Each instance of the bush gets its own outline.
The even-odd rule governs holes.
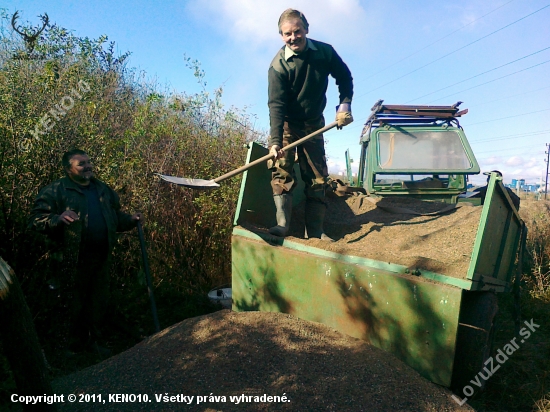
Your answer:
[[[527,255],[524,263],[525,281],[529,292],[533,297],[542,299],[550,303],[550,204],[545,201],[538,201],[530,200],[526,202],[526,208],[522,207],[522,216],[528,229],[526,248]]]
[[[0,30],[0,254],[13,268],[19,277],[41,336],[45,337],[53,317],[56,298],[46,287],[56,256],[48,240],[27,230],[27,218],[39,189],[63,176],[60,161],[63,152],[73,148],[80,148],[88,152],[95,165],[96,175],[119,192],[124,211],[144,213],[151,268],[163,327],[186,317],[214,310],[206,301],[205,294],[211,287],[230,282],[230,237],[240,178],[233,178],[214,191],[195,191],[160,182],[155,173],[211,179],[244,163],[246,154],[245,144],[253,140],[265,141],[265,136],[251,128],[251,118],[245,111],[223,107],[221,87],[210,94],[199,62],[186,58],[187,64],[203,88],[200,93],[191,95],[163,90],[126,65],[130,53],[115,56],[113,43],[103,36],[97,39],[77,37],[67,30],[54,25],[44,31],[31,54],[23,41],[9,30],[9,16],[1,10]],[[113,298],[115,309],[127,318],[142,319],[148,307],[137,233],[132,232],[120,236],[113,268]],[[163,295],[167,298],[168,308],[163,308]]]

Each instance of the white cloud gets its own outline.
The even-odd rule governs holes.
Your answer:
[[[334,174],[340,174],[342,173],[347,174],[347,169],[346,165],[345,160],[341,160],[337,159],[327,158],[327,164],[329,171],[329,173]],[[355,162],[351,164],[352,174],[356,175],[358,171],[358,163]]]
[[[505,165],[515,167],[519,170],[542,170],[542,162],[536,158],[532,157],[528,159],[524,159],[523,157],[519,156],[513,156],[506,160]]]
[[[493,156],[488,158],[479,160],[480,166],[481,164],[485,165],[489,165],[488,166],[502,163],[502,158],[497,156]]]
[[[512,170],[503,170],[503,174],[505,178],[505,182],[508,182],[512,179],[525,179],[526,182],[530,184],[538,183],[543,175],[543,170],[541,166],[528,167],[519,167]]]
[[[543,175],[543,169],[540,167],[532,167],[530,168],[524,168],[514,171],[514,178],[521,179],[525,179],[527,183],[538,183]]]
[[[460,17],[460,21],[462,25],[463,26],[467,26],[473,24],[474,21],[478,19],[478,16],[474,14],[470,11],[465,11],[465,13]]]
[[[196,18],[211,26],[215,27],[241,44],[243,51],[249,50],[251,46],[255,48],[272,47],[283,44],[279,37],[277,25],[281,13],[291,6],[303,12],[310,24],[309,37],[333,44],[337,50],[344,49],[350,49],[361,46],[363,53],[365,49],[365,43],[369,38],[373,44],[378,37],[374,35],[376,28],[376,13],[370,10],[368,14],[358,0],[297,0],[290,4],[285,1],[278,0],[261,2],[252,0],[204,0],[200,2],[189,2],[187,9]]]
[[[520,156],[513,156],[506,159],[496,156],[479,160],[481,171],[482,172],[494,170],[499,170],[503,175],[505,183],[509,183],[513,179],[525,179],[527,183],[538,183],[545,170],[545,164],[538,158],[533,157],[527,158]],[[473,177],[472,180],[476,182],[480,181],[481,177]]]
[[[481,18],[485,15],[495,9],[500,5],[499,2],[489,1],[480,2],[476,0],[458,3],[446,4],[446,8],[449,14],[453,18],[448,22],[448,26],[459,29],[464,29],[464,31],[472,31],[477,29],[478,27],[487,25],[487,19]]]
[[[525,163],[525,167],[527,168],[540,169],[541,167],[541,162],[535,158],[531,158]]]
[[[510,158],[504,163],[508,166],[515,166],[515,167],[523,165],[525,162],[522,157],[518,156],[514,156]]]
[[[330,173],[335,173],[337,174],[341,172],[346,170],[346,167],[345,162],[341,161],[331,160],[333,159],[327,159],[327,164]]]

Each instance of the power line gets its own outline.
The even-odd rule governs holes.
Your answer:
[[[548,179],[549,170],[550,160],[550,144],[547,143],[546,145],[547,149],[545,152],[545,153],[547,156],[546,160],[545,158],[546,167],[545,186],[545,200],[547,199]]]
[[[383,87],[393,83],[403,78],[424,68],[451,55],[470,46],[499,32],[529,17],[549,7],[550,7],[550,4],[549,4],[527,15],[492,32],[486,35],[481,37],[476,40],[465,45],[434,60],[424,65],[401,76],[374,89],[371,90],[357,97],[362,97],[366,95]]]
[[[507,96],[499,99],[483,102],[473,106],[468,106],[468,108],[476,107],[492,103],[498,101],[519,96],[522,95],[541,91],[550,88],[550,85],[542,88],[521,93]],[[364,127],[364,121],[360,121],[358,122],[354,122],[354,126],[347,126],[345,130],[349,132],[349,131],[353,130],[357,130]],[[531,113],[527,113],[517,116],[529,115],[527,114],[538,113],[536,112],[529,112]],[[492,121],[501,120],[502,118],[498,119],[489,120],[488,122]],[[509,116],[503,119],[513,117],[518,117],[516,116]],[[475,123],[468,125],[469,126],[478,124],[480,123]],[[543,112],[550,109],[544,109]],[[341,145],[340,148],[347,145]],[[543,64],[547,62],[541,63]],[[438,100],[442,100],[442,98]],[[523,69],[526,70],[528,69]],[[494,79],[497,80],[499,79]],[[461,92],[456,92],[459,93]]]
[[[451,96],[471,90],[496,81],[531,69],[545,64],[549,62],[550,62],[550,59],[545,61],[537,64],[517,71],[488,81],[454,93],[445,96],[431,102],[430,103],[430,104],[444,99]]]
[[[512,150],[516,151],[520,148],[516,147],[514,147],[512,148],[501,149],[493,150],[483,151],[475,153],[474,154],[486,153],[490,153],[506,151]],[[533,147],[540,147],[540,143],[538,144],[522,146],[521,145],[521,149],[523,149]]]
[[[507,96],[501,97],[501,98],[476,104],[472,106],[468,106],[469,108],[481,106],[508,99],[511,98],[527,94],[539,92],[547,89],[550,88],[550,85],[544,87],[529,91]]]
[[[473,123],[468,125],[467,127],[470,127],[474,125],[477,125],[486,123],[500,120],[504,120],[528,115],[542,112],[550,110],[550,108],[546,108],[548,109],[542,109],[542,110],[525,113],[511,116],[508,116],[500,118],[488,120],[481,122]]]
[[[427,96],[429,96],[438,92],[452,87],[478,77],[496,70],[527,58],[542,52],[546,50],[550,49],[550,46],[543,49],[539,50],[535,52],[514,60],[507,63],[486,71],[473,76],[455,83],[419,97],[408,101],[404,103],[406,104],[418,100]]]
[[[373,77],[380,73],[381,73],[392,67],[409,58],[434,45],[447,38],[470,25],[476,22],[498,10],[502,8],[515,0],[511,0],[506,3],[496,8],[476,19],[454,31],[427,45],[422,48],[403,58],[397,61],[375,73],[361,80],[361,82]]]
[[[532,136],[536,136],[548,134],[550,133],[550,129],[545,130],[541,130],[537,131],[526,132],[519,134],[508,135],[500,136],[494,136],[494,137],[477,140],[469,140],[470,144],[474,145],[478,143],[482,143],[495,141],[516,139],[523,137]],[[342,144],[344,145],[332,146],[333,149],[342,147],[349,146],[349,144]]]
[[[470,126],[489,122],[507,119],[510,118],[518,117],[527,115],[541,112],[550,110],[550,107],[549,109],[545,109],[538,111],[530,112],[512,116],[508,116],[503,118],[493,119],[481,122],[469,124],[465,127],[470,127]],[[357,123],[359,124],[353,124],[355,125],[346,127],[346,131],[357,130],[355,129],[363,128],[364,124],[361,122]],[[550,86],[545,87],[549,89]],[[518,95],[514,95],[513,97],[517,96]],[[477,106],[481,105],[482,104],[478,104]],[[484,104],[486,103],[481,103]]]
[[[492,141],[505,140],[513,139],[521,137],[532,136],[542,135],[550,133],[550,129],[546,130],[536,131],[531,132],[527,132],[520,134],[511,135],[499,136],[477,140],[470,140],[470,143],[473,144]]]

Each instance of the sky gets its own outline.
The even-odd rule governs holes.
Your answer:
[[[38,25],[38,14],[48,13],[51,22],[73,31],[76,36],[95,38],[106,34],[120,53],[131,51],[129,65],[145,73],[146,77],[173,92],[190,94],[201,90],[192,72],[185,64],[185,56],[200,61],[210,91],[223,86],[223,102],[226,107],[245,108],[254,118],[255,129],[269,131],[267,99],[267,72],[271,61],[283,43],[278,32],[277,22],[281,12],[290,7],[303,11],[310,25],[308,37],[331,44],[349,67],[354,78],[353,123],[340,131],[333,129],[325,134],[326,149],[330,172],[337,173],[345,169],[345,151],[349,149],[356,168],[359,160],[361,130],[375,102],[382,98],[386,104],[414,104],[451,105],[462,100],[461,109],[470,109],[460,120],[482,171],[501,170],[506,184],[513,179],[525,179],[527,183],[545,182],[547,145],[550,140],[550,0],[463,0],[459,2],[444,0],[388,0],[383,2],[358,0],[218,0],[149,2],[145,1],[48,1],[2,0],[0,7],[11,13],[20,10],[20,21]],[[331,78],[325,115],[327,124],[333,121],[338,98],[337,86]],[[486,176],[480,175],[470,179],[475,184],[483,183]]]

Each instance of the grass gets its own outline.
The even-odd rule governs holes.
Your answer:
[[[478,411],[550,411],[550,331],[547,326],[547,320],[550,316],[550,307],[547,302],[533,297],[526,293],[522,298],[522,321],[531,321],[540,326],[509,358],[493,376],[488,380],[485,391],[469,403]],[[501,349],[515,337],[515,327],[512,313],[513,305],[513,297],[509,294],[500,294],[499,299],[499,313],[496,322],[497,326],[493,350]],[[520,343],[520,338],[515,340]]]
[[[528,228],[527,251],[523,264],[523,272],[521,292],[521,309],[523,321],[532,321],[540,326],[501,367],[487,382],[486,391],[469,403],[478,411],[527,411],[550,412],[550,330],[548,322],[550,313],[550,201],[537,201],[531,196],[523,195],[520,213]],[[509,294],[499,294],[499,312],[496,322],[496,333],[493,347],[495,351],[508,343],[516,336],[513,314],[513,296]]]

